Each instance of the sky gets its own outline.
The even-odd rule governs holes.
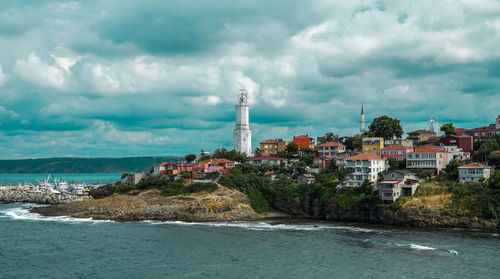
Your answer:
[[[181,155],[223,147],[232,149],[235,109],[239,88],[245,88],[249,93],[253,146],[268,138],[292,139],[293,135],[306,134],[318,136],[330,131],[344,136],[359,132],[360,106],[364,103],[367,126],[375,117],[386,115],[400,119],[405,132],[428,127],[429,115],[437,115],[441,124],[451,122],[457,127],[470,128],[491,124],[500,113],[500,1],[486,0],[442,1],[295,1],[247,1],[91,0],[78,2],[54,1],[2,0],[0,6],[0,159],[72,156],[94,157],[115,156]]]

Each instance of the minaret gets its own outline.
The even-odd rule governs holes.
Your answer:
[[[240,89],[240,93],[239,102],[236,106],[236,125],[234,131],[234,149],[239,152],[246,153],[250,157],[252,153],[251,146],[251,133],[249,125],[249,114],[248,95],[245,89]]]
[[[366,131],[365,128],[365,119],[363,105],[362,103],[361,113],[360,122],[360,134],[362,134]]]

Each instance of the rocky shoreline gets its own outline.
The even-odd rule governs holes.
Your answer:
[[[15,190],[8,188],[0,189],[0,203],[28,203],[47,204],[51,205],[62,204],[80,201],[92,200],[92,197],[84,195],[78,195],[63,193],[49,193],[41,192],[25,191]]]
[[[162,221],[212,222],[252,220],[262,217],[254,211],[247,196],[238,191],[222,187],[211,193],[196,193],[176,196],[164,197],[159,190],[151,190],[140,192],[135,195],[123,194],[115,194],[99,199],[75,202],[44,207],[33,208],[31,211],[46,216],[68,216],[78,218],[92,218],[96,220],[135,221],[143,221],[147,220]]]

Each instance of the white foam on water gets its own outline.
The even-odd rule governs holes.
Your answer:
[[[455,250],[449,250],[447,251],[451,254],[458,255],[458,252]]]
[[[74,222],[76,223],[85,222],[114,222],[107,220],[94,220],[91,218],[77,218],[66,216],[44,216],[37,213],[30,212],[30,208],[40,206],[38,205],[31,205],[27,204],[21,207],[11,208],[1,211],[0,212],[4,218],[10,218],[16,220],[30,220],[51,221]]]
[[[412,249],[421,250],[436,250],[437,248],[421,245],[417,244],[413,244],[412,243],[408,244],[397,244],[397,246],[402,247],[407,247]]]
[[[168,225],[191,226],[225,227],[233,227],[251,230],[260,231],[286,230],[291,231],[307,231],[330,230],[337,230],[355,232],[373,232],[376,230],[370,229],[362,228],[351,226],[342,226],[310,224],[276,224],[265,222],[196,222],[170,221],[164,221],[160,222],[154,221],[142,221],[145,223],[156,225]]]

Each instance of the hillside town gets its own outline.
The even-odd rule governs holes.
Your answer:
[[[186,161],[177,163],[166,162],[153,166],[151,173],[155,175],[163,175],[171,177],[175,180],[182,179],[186,182],[210,182],[214,179],[229,174],[236,165],[245,164],[255,167],[265,166],[270,169],[264,174],[270,182],[279,178],[279,168],[291,168],[301,166],[300,170],[285,176],[297,183],[309,184],[314,183],[319,173],[326,169],[333,170],[345,174],[341,182],[336,186],[338,190],[360,187],[365,181],[369,181],[378,192],[380,200],[393,202],[401,196],[412,196],[423,179],[449,174],[453,172],[458,174],[457,181],[461,183],[477,183],[486,181],[499,165],[500,159],[500,152],[497,141],[500,136],[500,114],[493,124],[472,129],[456,128],[450,123],[440,126],[435,118],[429,117],[429,127],[407,132],[407,138],[402,138],[403,132],[398,120],[385,116],[375,118],[369,128],[365,129],[365,117],[363,105],[361,109],[359,134],[341,137],[330,132],[315,138],[307,134],[297,135],[290,139],[273,138],[262,141],[252,152],[251,134],[249,119],[249,107],[245,90],[241,90],[238,104],[236,106],[236,123],[234,131],[234,148],[231,152],[221,147],[211,154],[202,150],[199,155],[191,154],[186,156]],[[136,184],[147,174],[135,174],[130,176],[129,183]],[[444,135],[439,136],[441,131]]]

